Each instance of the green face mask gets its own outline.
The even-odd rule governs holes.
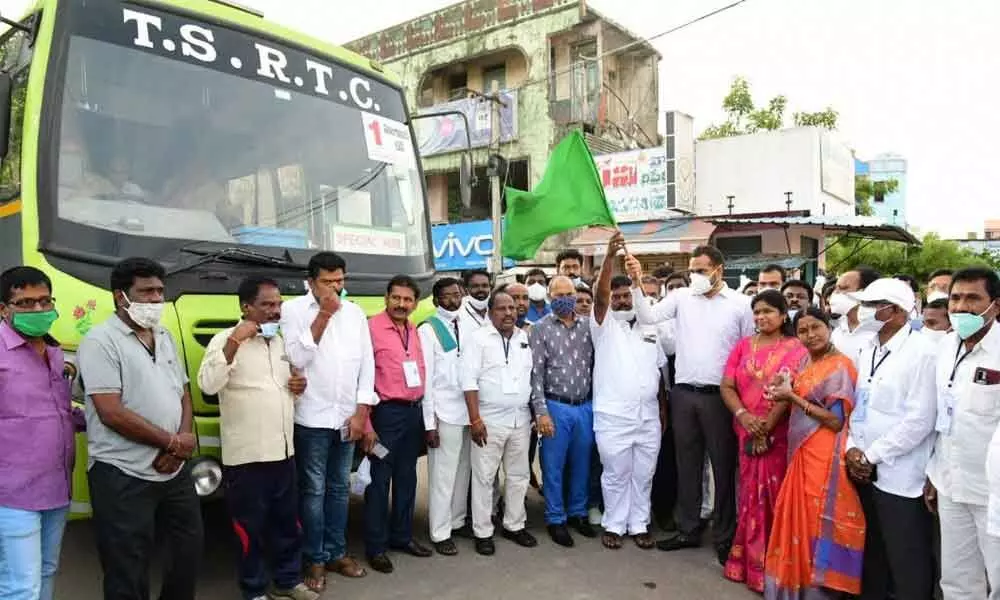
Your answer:
[[[46,335],[58,317],[57,310],[53,310],[34,312],[16,312],[11,315],[11,326],[17,331],[26,337],[37,338]]]

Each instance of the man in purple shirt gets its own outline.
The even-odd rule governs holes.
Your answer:
[[[63,352],[48,332],[57,317],[49,278],[40,270],[30,267],[15,267],[0,274],[0,396],[0,466],[0,597],[11,600],[52,600],[54,576],[57,568],[62,537],[70,505],[70,481],[74,463],[74,433],[82,424],[82,415],[72,410],[70,384],[74,370],[64,362]]]

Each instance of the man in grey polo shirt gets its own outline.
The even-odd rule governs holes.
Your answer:
[[[171,336],[159,323],[164,304],[164,268],[145,258],[129,258],[118,263],[112,270],[110,284],[116,307],[116,314],[91,330],[83,339],[78,350],[79,373],[87,395],[86,410],[88,437],[88,476],[106,599],[146,600],[150,597],[148,566],[153,554],[154,532],[167,542],[167,556],[161,600],[193,600],[203,538],[200,505],[185,460],[191,457],[197,443],[192,431],[192,408],[183,365]]]

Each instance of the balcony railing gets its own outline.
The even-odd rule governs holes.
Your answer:
[[[549,82],[550,116],[556,124],[586,123],[596,123],[600,115],[602,101],[599,74],[595,66],[581,65],[566,73],[553,74]]]

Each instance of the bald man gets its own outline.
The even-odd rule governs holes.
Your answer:
[[[597,533],[587,519],[589,473],[592,448],[594,444],[592,398],[593,348],[588,318],[576,314],[576,291],[573,281],[564,276],[557,276],[550,282],[549,291],[552,312],[534,325],[529,336],[533,355],[532,386],[532,403],[543,439],[541,449],[543,484],[545,491],[545,518],[549,533],[554,542],[566,548],[575,544],[567,526],[572,526],[584,537],[596,537]],[[568,466],[570,478],[566,486],[566,501],[560,492],[564,487],[563,475]]]

